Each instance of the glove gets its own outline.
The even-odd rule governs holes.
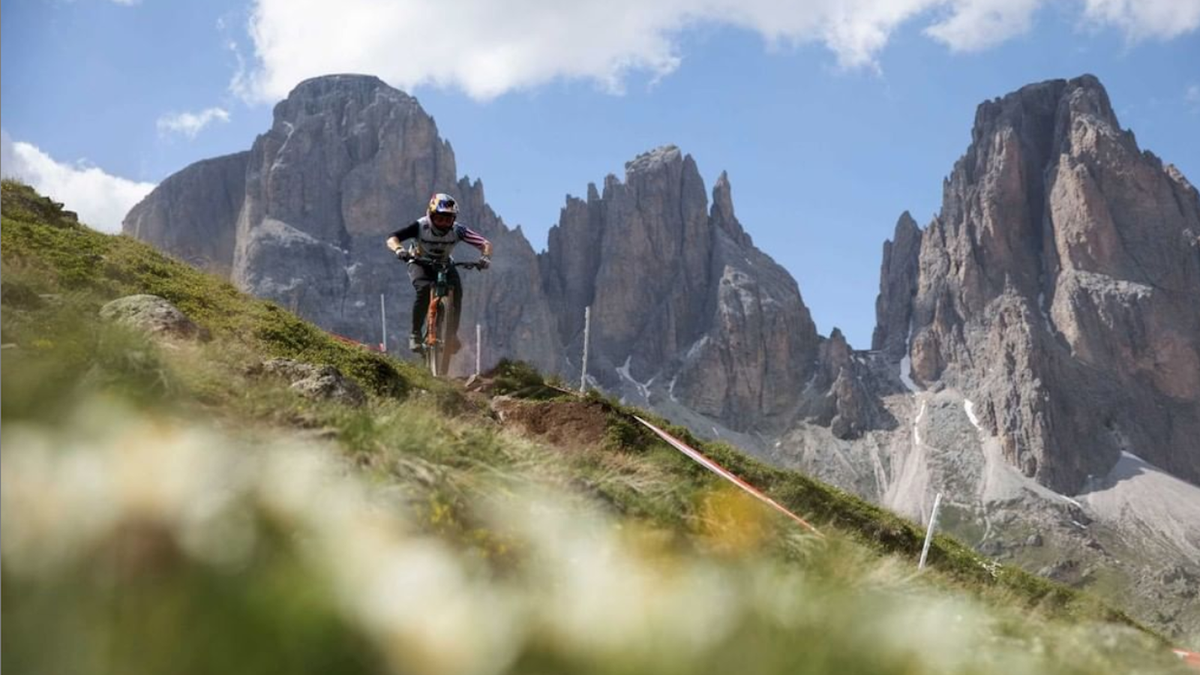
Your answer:
[[[411,252],[406,249],[402,247],[395,250],[395,254],[398,259],[402,261],[407,262],[411,261],[412,257]]]
[[[482,270],[487,269],[490,265],[490,256],[481,256],[477,262],[478,268]]]

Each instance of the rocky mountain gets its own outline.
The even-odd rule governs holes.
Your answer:
[[[145,199],[128,214],[123,224],[124,233],[149,242],[196,266],[226,275],[232,274],[236,239],[235,225],[245,198],[248,151],[195,163],[167,178],[154,191],[155,199]]]
[[[957,386],[972,399],[983,429],[999,437],[1005,459],[1042,484],[1066,494],[1076,494],[1114,465],[1122,451],[1131,452],[1178,476],[1200,484],[1200,201],[1194,188],[1173,168],[1139,149],[1132,132],[1121,130],[1103,87],[1093,76],[1035,84],[979,107],[969,150],[957,163],[947,183],[941,214],[917,237],[901,221],[894,244],[886,250],[875,345],[893,356],[906,343],[913,381]]]
[[[803,421],[767,451],[772,461],[804,469],[906,515],[928,519],[935,493],[944,495],[943,526],[978,549],[1054,578],[1118,597],[1153,625],[1182,635],[1200,628],[1194,589],[1176,580],[1200,577],[1200,433],[1200,200],[1179,172],[1138,147],[1133,134],[1120,128],[1103,87],[1094,77],[1039,83],[979,106],[969,147],[945,183],[942,210],[923,231],[904,213],[884,250],[876,328],[860,383],[898,423],[893,430],[870,428],[853,442],[832,436],[831,429]]]
[[[729,178],[723,173],[714,187],[711,209],[695,161],[672,145],[639,156],[627,164],[625,183],[609,175],[602,194],[589,185],[587,200],[570,199],[549,235],[547,251],[540,256],[544,285],[568,355],[581,352],[584,307],[592,306],[593,350],[589,369],[600,386],[614,391],[630,385],[649,402],[664,397],[737,430],[779,429],[795,417],[806,382],[815,369],[820,339],[796,284],[787,272],[755,247],[734,214]]]
[[[919,269],[919,257],[922,233],[916,222],[907,211],[898,220],[893,238],[884,243],[879,296],[876,303],[876,326],[872,338],[872,349],[883,352],[890,360],[898,361],[906,355],[913,318],[913,297],[916,293]]]

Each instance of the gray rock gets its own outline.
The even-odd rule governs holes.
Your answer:
[[[735,216],[728,177],[722,174],[713,189],[711,209],[695,160],[671,145],[638,156],[626,165],[625,182],[609,175],[601,192],[590,185],[587,200],[569,199],[558,225],[550,231],[548,249],[540,258],[544,286],[568,356],[581,351],[584,308],[592,306],[591,372],[601,385],[612,389],[652,382],[662,383],[665,396],[734,430],[779,431],[794,420],[821,341],[793,278],[754,245]]]
[[[193,322],[170,302],[158,296],[142,294],[123,297],[105,304],[100,308],[100,317],[106,321],[118,323],[155,336],[185,339],[206,339],[208,334]]]
[[[241,152],[195,163],[167,178],[129,212],[122,224],[122,233],[147,242],[193,265],[226,276],[231,273],[236,239],[236,219],[244,201],[246,181],[245,177],[248,152]]]
[[[882,351],[890,360],[898,361],[907,354],[909,335],[912,319],[913,299],[916,294],[922,232],[907,210],[902,214],[897,222],[893,239],[884,242],[879,294],[876,301],[876,326],[872,339],[872,350]]]
[[[366,401],[366,397],[359,385],[346,377],[336,367],[329,365],[315,365],[288,359],[272,359],[262,364],[261,373],[282,378],[290,382],[290,387],[309,399],[326,400],[352,406],[362,406]]]
[[[1029,547],[1039,547],[1043,545],[1043,539],[1041,533],[1036,533],[1029,536],[1025,541],[1025,545]]]
[[[1184,479],[1200,482],[1200,455],[1193,439],[1200,437],[1200,268],[1195,233],[1200,231],[1200,197],[1178,171],[1139,149],[1131,132],[1121,130],[1102,85],[1092,76],[1036,84],[979,106],[970,146],[947,180],[941,212],[920,237],[916,294],[912,301],[913,338],[907,349],[917,383],[958,387],[974,402],[984,431],[999,436],[1006,460],[1040,482],[1066,495],[1080,492],[1088,474],[1103,475],[1128,450]],[[907,267],[886,248],[875,345],[894,359],[909,301],[904,291]]]

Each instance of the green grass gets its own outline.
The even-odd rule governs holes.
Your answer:
[[[525,437],[498,421],[487,401],[402,362],[343,344],[290,314],[128,239],[94,233],[22,184],[4,181],[0,320],[3,349],[4,523],[5,664],[24,672],[258,672],[282,666],[297,672],[947,672],[1171,672],[1159,638],[1090,596],[989,561],[948,536],[936,537],[927,574],[914,573],[923,531],[911,522],[801,474],[765,465],[722,443],[701,442],[685,429],[592,391],[581,401],[603,421],[604,436],[595,444],[559,447]],[[169,299],[212,335],[205,343],[165,344],[97,321],[101,304],[130,293],[152,293]],[[281,382],[256,376],[252,364],[277,355],[337,366],[365,387],[370,401],[357,408],[304,399]],[[819,539],[738,493],[632,420],[634,413],[663,427],[812,522],[826,535]],[[505,361],[492,375],[492,393],[537,406],[580,405],[526,364]],[[314,474],[306,454],[314,443],[327,467]],[[96,488],[114,476],[126,477],[108,492]]]
[[[0,244],[4,256],[5,282],[3,342],[19,344],[46,334],[37,325],[24,334],[21,329],[29,318],[20,314],[39,308],[45,294],[62,294],[71,298],[71,315],[92,317],[103,303],[121,296],[139,293],[157,295],[170,301],[219,341],[246,345],[267,357],[286,357],[313,363],[334,365],[374,394],[403,398],[414,384],[433,386],[418,369],[339,341],[273,303],[249,298],[228,282],[199,271],[128,237],[105,235],[88,228],[65,216],[61,208],[20,183],[5,179],[2,184],[4,215]]]

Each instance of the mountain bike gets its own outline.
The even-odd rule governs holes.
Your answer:
[[[450,269],[456,267],[468,269],[482,269],[478,262],[456,262],[451,259],[437,259],[425,257],[412,258],[414,263],[425,265],[436,272],[436,281],[430,285],[430,301],[422,333],[422,352],[426,366],[434,377],[443,377],[448,373],[451,354],[444,341],[448,316],[453,310],[453,290],[448,278]]]

